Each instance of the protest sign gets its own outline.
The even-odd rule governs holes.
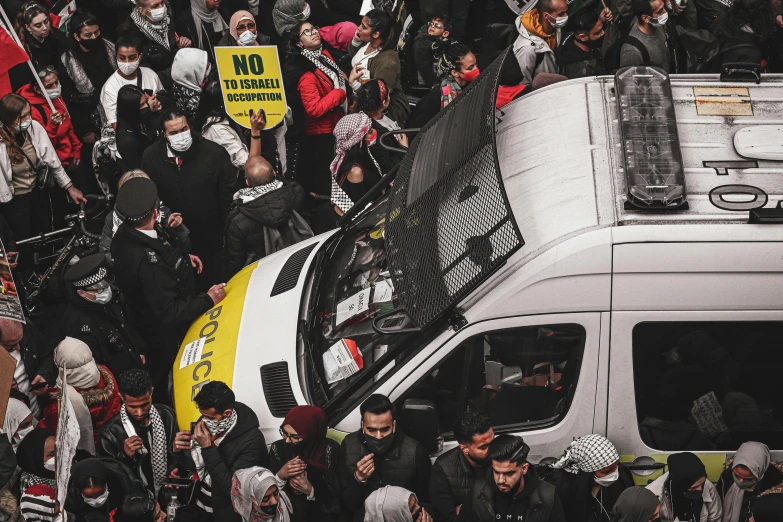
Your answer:
[[[76,451],[81,435],[80,428],[71,402],[67,392],[66,372],[61,371],[60,376],[62,383],[62,392],[59,407],[59,417],[56,435],[56,482],[57,498],[61,506],[65,506],[65,498],[67,494],[67,487],[71,472],[72,461]],[[63,521],[66,522],[66,514],[63,509]],[[94,435],[90,433],[90,438]]]
[[[13,278],[9,264],[9,260],[2,242],[0,240],[0,317],[25,322],[21,304]]]
[[[250,129],[250,111],[264,110],[266,115],[266,129],[272,128],[280,124],[285,117],[287,108],[278,54],[276,46],[233,46],[231,47],[215,47],[216,59],[226,112],[237,124]]]

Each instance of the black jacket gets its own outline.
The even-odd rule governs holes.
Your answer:
[[[403,128],[422,128],[432,119],[437,116],[441,109],[441,91],[439,83],[429,91],[426,95],[421,98],[412,111]],[[413,138],[409,138],[411,142]]]
[[[751,491],[746,491],[743,496],[743,500],[739,518],[740,522],[747,522],[749,518],[748,513],[749,503],[760,494],[773,488],[778,488],[783,486],[783,472],[781,472],[782,465],[773,462],[768,467],[758,485]],[[722,473],[716,486],[719,495],[722,501],[730,488],[733,484],[732,471],[731,465],[727,465],[727,467]]]
[[[539,480],[535,467],[531,465],[525,477],[526,484],[524,490],[515,497],[516,501],[523,504],[527,512],[523,522],[565,522],[565,518],[562,505],[552,484]],[[473,522],[492,522],[496,520],[496,511],[495,507],[497,491],[491,472],[488,472],[484,477],[480,477],[474,484],[470,498],[471,502],[466,506],[462,506]]]
[[[234,511],[230,496],[233,474],[238,470],[256,466],[269,468],[270,464],[269,456],[264,437],[259,428],[259,424],[256,414],[247,406],[237,401],[233,407],[238,417],[237,423],[221,443],[219,447],[211,446],[202,450],[202,455],[207,471],[211,477],[211,483],[212,507],[215,521],[241,521],[241,517]],[[189,451],[184,456],[194,470]]]
[[[156,184],[160,198],[172,211],[181,213],[184,220],[191,232],[193,254],[203,258],[210,252],[219,251],[222,247],[222,236],[230,209],[235,186],[234,170],[229,156],[225,149],[213,142],[194,135],[191,148],[182,155],[182,165],[177,166],[175,158],[168,156],[166,143],[162,141],[156,142],[145,151],[142,163],[142,168]]]
[[[420,502],[427,502],[429,498],[429,488],[431,465],[427,451],[418,441],[406,435],[398,428],[393,435],[395,439],[389,451],[381,457],[375,456],[375,471],[365,483],[360,482],[354,477],[358,461],[370,453],[364,441],[364,435],[361,431],[348,434],[342,442],[340,453],[339,473],[341,485],[343,505],[352,513],[352,520],[359,522],[364,520],[364,501],[374,491],[386,485],[392,485],[405,488],[415,493]]]
[[[159,229],[159,239],[154,239],[124,223],[119,226],[111,244],[111,250],[116,276],[115,282],[126,297],[133,324],[148,340],[168,334],[167,338],[153,344],[163,349],[173,349],[167,344],[179,342],[178,338],[196,318],[213,306],[213,300],[206,294],[194,294],[194,275],[189,258],[164,238]]]
[[[286,484],[284,490],[292,503],[293,510],[291,517],[292,522],[302,522],[337,521],[341,513],[340,508],[340,486],[337,474],[339,451],[339,444],[331,439],[326,439],[326,446],[322,455],[320,462],[326,469],[321,469],[308,464],[307,477],[313,488],[315,499],[311,501],[306,500],[306,496]],[[270,470],[276,475],[286,463],[293,458],[293,454],[286,443],[282,440],[278,440],[270,446]]]
[[[61,334],[81,340],[89,346],[96,363],[106,365],[116,376],[130,369],[143,367],[140,355],[146,355],[148,348],[143,338],[130,324],[127,317],[124,300],[116,289],[111,302],[104,305],[88,301],[77,294],[71,286],[68,290],[70,304],[61,317]]]
[[[109,497],[104,505],[99,508],[93,508],[85,503],[80,489],[76,483],[75,477],[72,475],[68,482],[65,509],[70,513],[74,513],[76,522],[107,522],[111,520],[110,513],[121,506],[127,495],[140,493],[144,491],[141,482],[134,478],[132,472],[126,465],[113,459],[100,458],[108,472],[107,488],[109,492]]]
[[[460,448],[456,447],[438,457],[433,466],[430,484],[430,501],[435,511],[434,515],[437,521],[452,522],[470,519],[464,509],[460,509],[460,516],[456,512],[456,507],[467,503],[474,483],[478,475],[483,475],[483,468],[475,468],[468,462]]]
[[[6,485],[15,472],[16,468],[16,456],[7,434],[0,434],[0,489]]]
[[[28,317],[26,322],[23,326],[23,336],[20,342],[20,351],[22,360],[30,382],[38,375],[42,376],[50,385],[54,385],[57,375],[57,369],[53,359],[53,355],[55,344],[46,336],[39,329]]]
[[[428,33],[428,26],[425,24],[415,36],[413,44],[413,54],[415,67],[417,71],[421,76],[426,86],[431,87],[438,83],[435,71],[435,66],[439,55],[442,51],[438,52],[438,47],[442,47],[452,40],[430,36]]]
[[[614,505],[622,492],[628,488],[634,486],[633,476],[626,466],[619,465],[619,479],[611,485],[600,489],[600,495],[597,500],[591,493],[591,489],[594,484],[592,479],[593,473],[580,472],[576,474],[570,473],[563,470],[558,470],[554,473],[552,482],[556,487],[557,493],[562,503],[565,516],[568,522],[609,522]]]
[[[166,39],[168,44],[168,49],[163,45],[147,36],[136,28],[138,34],[142,39],[144,50],[140,64],[140,66],[148,67],[157,73],[165,89],[171,89],[171,83],[170,70],[175,56],[179,48],[177,43],[175,31],[172,23],[170,23]],[[128,17],[125,22],[125,26],[135,28],[132,18]],[[170,8],[169,11],[170,21],[173,17]]]
[[[257,259],[262,258],[266,255],[264,229],[268,227],[278,229],[287,224],[295,210],[301,208],[304,200],[304,193],[301,185],[295,182],[286,182],[283,186],[265,194],[247,203],[238,201],[229,216],[225,237],[226,271],[226,276],[230,278],[245,266],[249,257]]]
[[[131,458],[124,452],[124,441],[129,438],[122,423],[121,415],[117,414],[104,424],[101,428],[96,451],[98,457],[118,460],[135,472],[135,478],[143,482],[142,473],[147,469],[145,474],[149,474],[151,470],[150,460],[152,456],[151,448],[147,448],[149,452],[145,455],[136,454]],[[154,405],[160,416],[166,435],[167,461],[167,473],[177,467],[177,456],[173,451],[173,445],[177,430],[176,414],[170,407],[159,404]],[[154,478],[150,475],[145,478],[151,490]],[[147,447],[148,441],[144,441]]]
[[[600,75],[606,73],[600,51],[596,48],[586,52],[576,45],[573,32],[556,48],[555,53],[560,74],[572,79]]]

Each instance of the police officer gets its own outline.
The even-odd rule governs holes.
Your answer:
[[[116,376],[129,369],[142,368],[147,348],[145,341],[128,322],[125,311],[124,300],[119,292],[112,288],[114,277],[107,264],[105,256],[101,254],[95,254],[81,259],[65,272],[66,292],[69,299],[69,306],[61,318],[61,335],[80,339],[90,347],[96,363],[106,365]]]
[[[134,178],[127,181],[118,192],[115,210],[123,220],[116,232],[111,245],[111,253],[117,285],[127,298],[130,316],[150,347],[148,366],[152,374],[157,402],[169,402],[166,396],[168,372],[176,356],[180,342],[189,325],[198,317],[220,302],[225,296],[224,284],[213,285],[207,293],[195,294],[194,268],[200,273],[203,265],[197,256],[183,254],[157,224],[158,210],[158,198],[155,183],[145,178]]]

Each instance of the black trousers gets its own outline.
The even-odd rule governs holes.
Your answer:
[[[21,195],[15,195],[10,202],[0,204],[0,211],[14,235],[15,240],[25,239],[43,232],[48,232],[52,230],[52,215],[50,193],[46,190],[35,188],[32,192]]]

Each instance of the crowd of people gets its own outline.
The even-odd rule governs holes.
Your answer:
[[[701,460],[691,452],[670,455],[666,472],[645,488],[638,487],[610,441],[593,433],[575,439],[552,466],[530,463],[529,447],[519,435],[495,434],[487,416],[471,409],[461,414],[452,431],[458,446],[432,460],[422,444],[405,433],[387,396],[372,395],[361,405],[361,429],[338,443],[327,437],[329,419],[320,407],[295,406],[280,424],[280,439],[267,446],[255,414],[223,382],[209,382],[194,397],[201,420],[181,431],[171,404],[169,373],[188,325],[226,298],[226,281],[253,261],[337,226],[340,217],[400,164],[416,133],[395,133],[389,149],[379,142],[384,132],[423,127],[461,94],[502,49],[511,48],[497,91],[498,107],[556,81],[607,73],[628,65],[652,65],[671,73],[708,71],[728,62],[746,62],[768,71],[778,71],[781,7],[772,0],[621,0],[617,2],[538,0],[522,12],[516,2],[465,0],[375,1],[363,16],[359,0],[81,0],[66,21],[53,14],[50,0],[2,3],[30,60],[8,71],[13,91],[0,98],[0,236],[10,259],[17,240],[50,231],[89,194],[106,194],[115,204],[97,224],[101,241],[64,270],[63,308],[37,322],[0,319],[0,344],[17,362],[0,438],[0,521],[58,521],[66,512],[81,521],[335,521],[402,522],[515,520],[527,522],[648,522],[661,521],[738,522],[783,520],[783,469],[763,443],[745,442],[714,486]],[[251,110],[249,130],[235,123],[226,111],[215,56],[216,46],[277,46],[288,110],[283,123],[268,129],[264,110]],[[63,398],[71,403],[80,434],[63,505],[57,500],[56,437]],[[38,269],[27,255],[9,265],[21,282]]]

